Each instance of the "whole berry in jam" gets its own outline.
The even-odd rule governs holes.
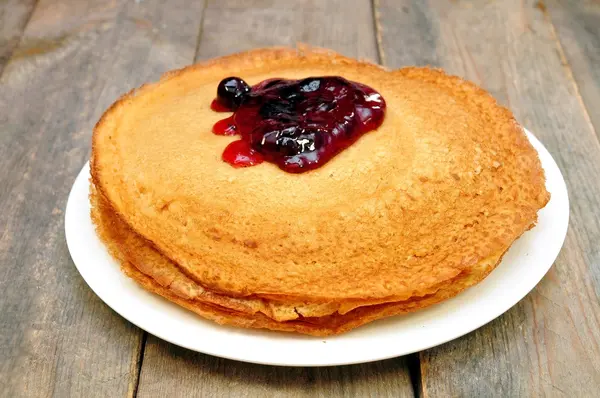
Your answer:
[[[250,91],[250,87],[243,79],[236,77],[227,77],[220,82],[217,89],[217,100],[224,106],[233,110],[237,109],[240,105],[244,97]]]

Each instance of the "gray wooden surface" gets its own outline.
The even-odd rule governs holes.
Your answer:
[[[421,396],[598,396],[600,381],[600,39],[600,3],[590,0],[508,1],[308,0],[235,1],[149,0],[0,0],[0,396],[145,396]],[[114,313],[92,293],[71,263],[64,237],[64,207],[72,181],[88,157],[92,127],[105,108],[123,92],[159,76],[162,72],[204,59],[254,47],[292,45],[299,42],[328,47],[354,57],[367,58],[390,67],[427,64],[439,66],[484,86],[548,147],[566,177],[571,199],[571,221],[566,243],[553,268],[533,292],[500,318],[460,339],[414,355],[370,364],[325,368],[282,368],[245,364],[188,351],[146,334]]]

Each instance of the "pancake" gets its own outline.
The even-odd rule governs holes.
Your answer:
[[[201,63],[167,74],[159,81],[124,95],[104,114],[94,130],[91,166],[94,195],[93,217],[101,237],[129,275],[147,289],[217,322],[246,327],[263,327],[318,335],[338,333],[382,317],[416,310],[448,298],[480,281],[494,268],[513,241],[536,222],[536,213],[550,198],[537,154],[508,110],[499,106],[489,94],[472,84],[430,68],[409,68],[393,71],[323,50],[278,48],[251,51]],[[289,174],[268,163],[242,169],[233,168],[219,158],[229,139],[211,134],[212,125],[222,117],[209,108],[218,83],[225,76],[236,75],[253,84],[272,77],[297,78],[335,74],[373,87],[387,100],[384,123],[319,168],[303,174]]]
[[[210,320],[226,325],[251,328],[263,328],[281,331],[292,331],[312,335],[323,336],[341,333],[377,319],[414,311],[454,296],[466,287],[476,283],[486,276],[500,259],[486,261],[473,268],[469,274],[463,274],[437,287],[436,291],[423,297],[413,297],[405,301],[378,304],[350,302],[345,304],[351,308],[340,314],[345,303],[276,302],[258,298],[231,298],[205,289],[194,282],[182,273],[175,264],[164,257],[147,242],[138,236],[121,221],[97,192],[93,191],[91,198],[92,208],[92,216],[99,235],[115,258],[119,260],[123,272],[146,289],[180,305]]]
[[[127,266],[132,266],[174,295],[186,300],[210,304],[251,315],[261,313],[276,321],[286,321],[295,319],[320,317],[337,313],[343,315],[359,307],[385,303],[389,301],[356,300],[344,302],[300,302],[293,299],[286,301],[280,297],[276,300],[258,297],[247,297],[243,298],[229,297],[206,289],[189,278],[171,261],[162,255],[148,242],[131,230],[112,210],[103,198],[93,190],[90,197],[93,208],[92,216],[99,235],[107,244],[114,257]],[[477,274],[462,274],[453,279],[431,289],[426,295],[431,296],[436,295],[447,298],[454,293],[446,293],[448,285],[452,284],[455,292],[462,285],[471,285],[474,278],[481,279],[491,270],[491,266],[500,259],[491,259],[478,268]]]

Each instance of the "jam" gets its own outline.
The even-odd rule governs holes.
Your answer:
[[[237,140],[230,143],[225,149],[222,155],[223,160],[235,167],[246,167],[256,165],[262,163],[264,160],[260,153],[251,148],[248,142],[243,140]]]
[[[214,99],[211,104],[211,109],[216,112],[230,112],[231,110],[231,108],[221,103],[218,99]]]
[[[231,77],[221,80],[217,90],[217,97],[210,106],[215,111],[234,111],[233,115],[216,123],[212,132],[221,135],[240,135],[240,140],[232,142],[223,153],[222,159],[236,167],[252,166],[260,163],[264,160],[275,164],[283,170],[292,173],[300,173],[320,167],[367,132],[378,128],[384,120],[386,104],[381,95],[370,87],[336,76],[326,77],[312,77],[300,80],[268,79],[252,87],[248,86],[242,79]]]
[[[237,130],[234,121],[233,116],[220,120],[213,126],[213,133],[217,135],[237,135]]]

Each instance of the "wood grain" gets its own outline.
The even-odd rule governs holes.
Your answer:
[[[143,360],[144,334],[105,306],[84,283],[71,262],[64,239],[63,211],[72,181],[89,155],[91,128],[105,108],[122,93],[171,69],[199,60],[251,48],[300,42],[331,48],[350,56],[378,60],[392,67],[413,64],[442,66],[485,87],[543,141],[562,168],[571,196],[571,224],[565,245],[553,268],[534,291],[502,317],[463,338],[420,354],[420,396],[596,396],[600,380],[600,185],[600,112],[600,4],[592,0],[506,1],[502,2],[375,0],[376,19],[369,1],[257,0],[250,5],[243,1],[141,0],[39,0],[0,0],[0,264],[0,396],[145,396],[413,396],[407,357],[363,365],[327,368],[282,368],[245,364],[194,353],[148,335]]]
[[[181,396],[232,396],[236,397],[273,396],[322,396],[326,397],[345,396],[413,396],[413,391],[405,358],[364,365],[329,368],[283,368],[255,365],[220,359],[181,349],[149,335],[146,346],[138,391],[140,397]],[[198,48],[197,59],[206,59],[252,48],[276,45],[294,45],[299,42],[331,48],[350,56],[378,60],[371,5],[368,1],[260,1],[249,4],[245,2],[227,0],[223,1],[209,1],[205,11],[204,24]]]
[[[322,368],[279,367],[248,364],[212,357],[183,349],[165,342],[149,335],[143,364],[138,397],[188,396],[201,397],[311,397],[315,396],[326,397],[346,396],[351,397],[392,397],[413,396],[407,372],[405,358],[399,358],[368,364]]]
[[[226,54],[255,48],[279,45],[294,46],[299,42],[332,49],[352,57],[369,59],[374,61],[378,59],[371,4],[366,0],[358,0],[346,1],[342,0],[324,1],[304,0],[300,1],[288,0],[262,0],[250,2],[235,0],[214,0],[208,2],[205,17],[202,37],[199,43],[198,59],[207,59]]]
[[[564,54],[563,62],[568,63],[572,71],[578,90],[577,95],[581,95],[595,129],[597,136],[600,138],[600,2],[592,0],[549,0],[542,9],[555,28],[560,44],[560,49]]]
[[[14,49],[18,44],[26,24],[30,17],[36,4],[36,0],[5,0],[0,2],[0,74],[1,76],[4,65],[10,57]]]
[[[553,268],[532,293],[500,318],[467,336],[421,354],[422,396],[597,396],[600,379],[600,250],[600,185],[594,182],[600,181],[600,146],[578,92],[570,65],[565,63],[551,23],[534,1],[442,2],[421,2],[378,0],[377,12],[383,53],[387,65],[395,67],[427,63],[446,68],[449,72],[463,76],[485,87],[502,103],[510,107],[520,122],[534,132],[554,156],[566,179],[571,199],[571,222],[566,242]]]
[[[105,107],[121,94],[168,69],[184,65],[193,59],[201,11],[195,1],[176,0],[164,5],[160,0],[130,1],[42,0],[37,6],[0,79],[0,241],[0,314],[0,395],[9,397],[22,396],[131,396],[136,385],[142,338],[141,331],[117,315],[98,299],[80,277],[69,256],[64,237],[64,207],[72,182],[89,155],[91,129]]]

